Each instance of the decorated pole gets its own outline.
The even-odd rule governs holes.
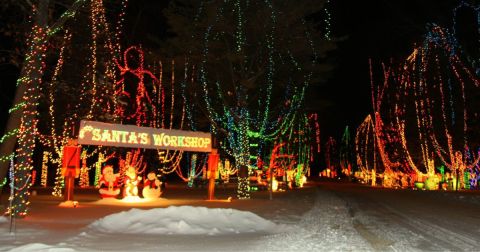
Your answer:
[[[212,151],[208,156],[208,171],[209,177],[208,175],[209,180],[208,189],[208,200],[214,200],[214,196],[215,182],[217,170],[219,159],[219,154],[217,153],[217,149],[212,149]]]
[[[273,148],[270,160],[268,171],[270,177],[269,180],[269,199],[272,200],[273,198],[273,194],[273,171],[272,169],[275,165],[275,159],[280,155],[278,155],[280,148],[286,143],[281,143],[274,146],[276,147]]]
[[[62,163],[62,174],[65,179],[65,191],[64,196],[65,201],[73,201],[74,187],[74,179],[79,177],[80,173],[80,157],[81,147],[77,145],[76,140],[69,140],[68,145],[63,148]]]

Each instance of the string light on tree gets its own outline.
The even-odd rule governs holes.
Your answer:
[[[42,164],[41,177],[41,181],[40,185],[43,187],[45,187],[47,186],[48,170],[48,161],[49,153],[46,151],[43,152]]]

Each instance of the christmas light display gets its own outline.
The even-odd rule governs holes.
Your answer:
[[[38,134],[40,142],[46,147],[51,149],[52,151],[48,153],[51,163],[56,167],[54,191],[51,194],[57,197],[62,197],[62,191],[64,184],[64,180],[61,171],[63,147],[65,146],[72,133],[69,126],[73,124],[73,117],[70,121],[68,118],[64,121],[62,133],[61,135],[57,134],[57,115],[55,114],[56,96],[57,85],[59,82],[59,76],[64,64],[64,55],[66,46],[70,44],[71,34],[67,29],[64,34],[62,46],[60,50],[59,55],[52,78],[48,85],[47,93],[49,98],[49,107],[50,131],[48,135]]]
[[[40,185],[43,187],[45,187],[47,186],[48,170],[48,159],[49,153],[45,151],[43,153],[42,164],[41,177],[41,181]]]
[[[125,160],[122,160],[120,169],[124,179],[123,181],[124,189],[123,193],[124,197],[138,197],[138,185],[141,180],[141,173],[142,175],[146,168],[146,163],[144,163],[143,158],[140,154],[140,149],[132,153],[128,151]]]
[[[28,190],[30,185],[27,181],[30,177],[33,162],[32,157],[35,146],[35,135],[37,132],[38,115],[37,108],[37,102],[40,96],[40,86],[42,82],[42,78],[44,69],[44,60],[47,47],[47,41],[45,40],[47,29],[44,27],[34,26],[31,38],[28,44],[36,49],[31,49],[26,57],[27,59],[31,59],[37,63],[26,64],[27,78],[21,80],[19,84],[28,87],[23,96],[23,112],[20,127],[18,133],[18,146],[16,150],[15,179],[15,183],[16,190],[13,196],[13,203],[12,208],[8,210],[16,217],[26,216],[29,203],[28,198],[29,194]]]
[[[154,172],[148,172],[147,177],[144,181],[144,186],[142,192],[143,197],[147,199],[153,199],[158,198],[162,195],[161,186],[162,182],[159,180]]]
[[[96,188],[99,184],[99,180],[100,180],[102,164],[104,163],[106,159],[105,158],[105,154],[103,153],[99,153],[98,155],[98,159],[96,163],[95,164],[95,170],[94,183],[93,183]]]
[[[340,161],[340,165],[342,172],[343,173],[348,176],[351,174],[352,170],[352,162],[351,164],[352,156],[352,146],[349,128],[346,126],[344,133],[342,136],[341,143],[339,150]]]
[[[330,40],[331,38],[331,14],[328,8],[329,6],[330,0],[327,0],[325,3],[324,12],[325,18],[324,16],[325,29],[325,33],[324,35],[325,39]]]
[[[9,164],[9,176],[8,176],[10,181],[9,186],[10,186],[9,205],[8,210],[7,208],[7,213],[10,217],[11,222],[14,217],[15,217],[14,213],[16,212],[12,211],[13,207],[13,203],[15,191],[15,177],[14,160],[13,156],[10,160]]]
[[[61,197],[63,196],[64,180],[62,174],[62,170],[61,163],[57,165],[56,169],[55,178],[55,182],[54,187],[52,193],[53,196],[57,197]],[[52,154],[50,153],[49,153],[50,155]]]
[[[468,148],[468,121],[467,96],[465,92],[467,85],[471,85],[475,87],[479,87],[479,82],[473,71],[464,65],[460,59],[458,45],[452,43],[451,35],[445,30],[437,26],[432,26],[428,37],[424,45],[415,56],[414,60],[429,63],[429,68],[425,67],[421,69],[424,71],[434,71],[440,73],[449,71],[453,74],[445,76],[440,74],[436,81],[440,84],[435,87],[432,83],[431,77],[427,75],[419,83],[417,90],[419,96],[427,96],[427,98],[420,99],[420,105],[421,113],[428,115],[424,124],[429,130],[432,148],[436,150],[436,154],[447,168],[452,172],[457,173],[456,178],[460,182],[462,189],[465,185],[464,180],[461,176],[465,170],[473,168],[478,162],[478,158],[471,159],[471,163],[467,164],[462,149],[466,151]],[[456,109],[453,105],[456,96],[451,87],[460,89],[460,97],[456,103],[460,103],[462,109],[455,111]],[[435,120],[435,116],[440,114],[435,112],[433,104],[441,103],[441,119]],[[443,62],[438,57],[445,57],[449,60],[443,65],[439,65]],[[444,130],[444,140],[442,141],[437,133]],[[439,121],[443,122],[442,128],[437,127]],[[463,125],[461,132],[455,125]],[[446,148],[441,146],[441,142],[446,143]],[[448,108],[446,99],[450,99],[450,103]],[[456,140],[452,137],[456,135],[459,136]],[[436,92],[439,96],[433,96]],[[450,109],[450,114],[446,112]],[[436,97],[440,98],[439,102]],[[460,146],[459,142],[463,142]]]
[[[469,185],[470,189],[480,189],[479,185],[480,175],[480,164],[478,163],[475,165],[476,166],[466,170],[468,171],[466,173],[469,177],[465,180],[469,181]],[[465,150],[466,156],[466,162],[469,163],[473,163],[474,159],[474,156],[470,148],[467,148],[466,152]],[[445,182],[444,166],[440,166],[442,167],[437,168],[441,173],[442,177],[441,182]]]
[[[72,37],[77,36],[73,31],[66,30],[60,51],[56,67],[48,88],[49,104],[50,132],[45,135],[40,135],[40,139],[43,145],[54,150],[50,155],[51,162],[59,167],[61,163],[61,153],[66,143],[67,139],[74,137],[75,124],[78,122],[79,118],[106,117],[111,114],[112,102],[109,98],[113,93],[113,84],[116,78],[114,70],[114,64],[110,59],[115,56],[114,48],[120,49],[117,38],[112,42],[108,23],[105,17],[105,10],[103,6],[103,1],[91,1],[89,6],[90,12],[88,12],[92,37],[90,49],[89,64],[82,70],[86,73],[77,98],[66,101],[61,99],[62,94],[59,90],[58,85],[65,76],[60,74],[65,66],[65,49],[71,46]],[[86,159],[97,154],[98,149],[94,149],[92,153],[82,152],[83,164],[81,170],[80,186],[84,187],[89,185],[88,169],[86,163]],[[63,179],[58,167],[55,181],[55,185],[53,194],[57,196],[62,196]],[[66,106],[75,108],[66,112],[64,111],[57,111],[60,103],[62,108],[65,106],[64,102],[68,102]],[[57,134],[57,122],[63,120],[62,134]],[[97,185],[99,177],[100,169],[96,172],[95,185]],[[89,90],[93,91],[93,95],[86,96]]]
[[[238,183],[237,198],[240,199],[249,199],[250,197],[250,188],[249,177],[245,178],[238,178]]]
[[[55,24],[49,28],[35,26],[28,43],[32,48],[26,58],[35,62],[26,64],[25,75],[17,83],[27,87],[23,101],[13,106],[11,112],[23,110],[21,127],[8,132],[1,138],[0,143],[17,134],[19,139],[16,153],[0,158],[0,160],[16,159],[13,203],[9,211],[16,216],[23,216],[27,213],[28,189],[34,181],[33,162],[32,158],[36,139],[44,149],[41,171],[41,186],[46,186],[49,174],[48,165],[56,169],[56,175],[53,195],[62,197],[61,155],[68,139],[76,137],[76,124],[82,118],[157,128],[180,129],[187,127],[188,122],[191,129],[196,129],[193,102],[189,103],[185,90],[199,82],[208,115],[212,123],[211,130],[220,137],[219,146],[230,157],[220,167],[219,172],[226,181],[243,166],[243,177],[239,179],[238,198],[249,198],[249,180],[252,159],[268,156],[275,147],[274,142],[289,141],[277,154],[295,158],[298,165],[296,169],[297,180],[307,174],[314,152],[320,152],[320,132],[317,115],[300,112],[304,105],[304,94],[311,80],[317,55],[306,21],[302,17],[287,26],[281,23],[283,12],[275,7],[270,0],[260,3],[226,2],[215,12],[216,20],[201,36],[197,36],[203,47],[202,61],[196,66],[185,60],[184,77],[179,87],[175,78],[175,63],[172,59],[169,82],[164,80],[164,64],[160,63],[159,79],[144,66],[144,54],[140,47],[133,46],[125,50],[121,60],[120,34],[123,23],[127,0],[122,0],[117,24],[114,30],[109,26],[103,0],[89,2],[87,16],[91,36],[88,42],[85,68],[77,70],[84,76],[75,91],[79,97],[69,100],[62,91],[63,83],[68,83],[66,75],[76,36],[74,27],[66,25],[57,55],[51,59],[57,61],[49,80],[43,76],[47,66],[45,62],[47,51],[48,37],[60,32],[63,25]],[[143,160],[148,151],[127,152],[126,159],[99,146],[92,151],[83,150],[81,155],[80,186],[85,187],[90,185],[89,170],[95,165],[94,186],[102,186],[106,184],[101,172],[103,164],[111,158],[120,158],[119,184],[125,184],[125,195],[138,195],[136,187],[146,167]],[[215,69],[216,62],[212,61],[211,48],[225,36],[220,24],[226,20],[234,20],[233,60],[224,58],[220,65],[230,61],[234,76],[232,84],[223,77],[214,77],[225,68]],[[184,178],[180,165],[184,152],[180,150],[158,150],[159,171],[163,174],[175,172],[183,179],[190,181],[199,176],[206,160],[194,154],[190,161],[189,174]],[[268,21],[259,41],[253,40],[258,32],[250,34],[251,30],[260,27],[255,20],[249,20],[251,10],[258,7],[266,11]],[[45,97],[48,116],[44,117],[37,112],[37,104],[42,91]],[[305,65],[302,57],[294,54],[299,44],[306,45],[309,56]],[[293,27],[301,27],[293,32],[298,36],[280,37]],[[108,141],[114,132],[103,133],[98,136]],[[76,11],[68,10],[61,18],[73,17]],[[272,99],[283,91],[283,99],[278,102]],[[98,159],[90,168],[87,163],[90,157]],[[261,47],[258,55],[250,54],[256,47]],[[46,118],[42,125],[38,128],[39,117]],[[75,1],[76,8],[86,1]],[[324,38],[330,39],[329,28]],[[224,11],[229,8],[234,11],[230,14]],[[287,161],[277,166],[288,166]],[[206,13],[198,13],[199,18]],[[135,84],[130,83],[132,76]]]
[[[469,147],[472,143],[470,128],[475,127],[473,117],[477,117],[472,111],[472,97],[468,91],[480,88],[480,81],[474,68],[475,62],[463,63],[470,58],[463,55],[467,52],[459,45],[455,35],[456,21],[453,35],[446,29],[433,24],[428,26],[425,39],[422,45],[414,48],[412,52],[399,67],[391,63],[390,66],[382,65],[383,85],[374,88],[372,76],[372,102],[374,106],[374,116],[367,118],[357,131],[356,142],[357,162],[364,176],[373,177],[373,171],[383,180],[381,185],[389,187],[405,186],[409,177],[411,181],[417,181],[416,185],[428,190],[440,188],[445,181],[445,168],[449,170],[451,184],[448,188],[463,189],[471,189],[471,179],[475,174],[480,157],[470,152]],[[454,11],[454,20],[459,8],[468,7],[479,13],[479,8],[462,2]],[[442,163],[441,175],[436,175],[435,163]],[[383,169],[377,170],[375,157],[377,153]],[[367,165],[373,155],[373,167]],[[382,106],[382,101],[388,101],[389,106]],[[422,155],[414,156],[417,152]],[[373,137],[374,141],[368,140]]]
[[[100,188],[99,192],[102,198],[115,198],[120,194],[120,190],[118,181],[119,179],[119,175],[118,173],[114,173],[113,168],[112,166],[105,166],[102,171],[102,174],[99,180],[98,187]]]
[[[198,178],[202,173],[204,173],[202,169],[206,164],[207,158],[206,154],[204,158],[198,158],[199,154],[195,153],[193,154],[188,154],[183,157],[186,157],[187,161],[189,160],[187,168],[188,171],[187,176],[184,176],[181,167],[175,170],[177,174],[184,182],[188,182],[188,186],[191,187],[193,186],[194,180]]]
[[[59,30],[64,26],[65,22],[74,16],[86,0],[77,0],[50,26],[47,25],[48,7],[48,2],[41,2],[37,5],[34,5],[33,12],[35,18],[26,44],[27,50],[26,56],[23,65],[22,74],[17,81],[17,94],[13,106],[9,111],[10,117],[5,134],[1,139],[5,149],[2,145],[2,153],[0,157],[0,163],[6,162],[12,158],[17,158],[18,170],[18,182],[22,184],[32,168],[31,156],[34,150],[35,138],[37,131],[37,107],[44,69],[48,40]],[[16,217],[21,216],[25,216],[27,212],[26,206],[28,202],[28,188],[19,192],[15,196],[13,207],[17,209],[13,212]],[[18,138],[20,148],[17,148],[14,153],[7,153],[14,149],[16,138]],[[2,163],[2,172],[4,171]]]
[[[314,121],[313,122],[315,126],[315,138],[317,147],[316,150],[317,153],[320,153],[321,149],[320,147],[321,143],[320,138],[320,128],[318,119],[318,115],[317,113],[313,113],[307,118],[312,121]]]
[[[115,152],[107,156],[103,153],[102,152],[98,154],[98,159],[96,163],[95,164],[95,169],[94,186],[97,187],[99,186],[99,183],[102,172],[102,165],[111,159],[117,156]],[[122,173],[120,173],[121,175],[119,176],[122,176]]]
[[[147,76],[158,82],[157,78],[149,71],[144,69],[144,54],[142,50],[134,46],[126,49],[123,55],[123,66],[116,59],[116,64],[120,71],[120,75],[121,77],[116,84],[115,94],[120,98],[124,97],[129,100],[134,98],[134,102],[127,101],[126,105],[117,104],[116,115],[124,119],[123,121],[127,123],[129,122],[137,125],[138,126],[147,125],[147,118],[153,118],[152,114],[146,114],[151,113],[156,109],[148,109],[147,104],[153,106],[153,104],[144,82],[145,76]],[[134,75],[138,81],[136,84],[135,97],[132,97],[131,92],[126,91],[125,77],[127,73]],[[129,60],[130,57],[138,57],[138,63],[131,63]],[[133,109],[133,111],[128,111],[129,107]]]
[[[80,123],[80,131],[78,140],[80,144],[89,145],[114,146],[123,147],[134,147],[148,149],[167,149],[200,152],[210,152],[212,148],[212,142],[210,133],[179,130],[155,129],[156,128],[139,127],[131,125],[111,124],[93,121],[88,121],[82,120]]]
[[[182,177],[184,176],[180,176],[183,180],[187,179],[188,183],[188,187],[192,187],[195,179],[199,174],[196,174],[196,165],[197,155],[195,154],[193,154],[189,163],[190,167],[188,178],[184,178]],[[200,168],[199,170],[201,170]],[[181,169],[180,170],[181,172]]]
[[[71,116],[66,116],[63,125],[63,134],[56,134],[58,117],[54,110],[56,101],[55,97],[58,95],[56,86],[59,81],[61,71],[64,64],[64,55],[65,49],[71,39],[72,35],[68,30],[65,30],[63,42],[52,78],[45,89],[49,98],[50,132],[46,134],[42,134],[37,128],[38,120],[35,119],[38,115],[36,108],[38,98],[41,91],[39,84],[42,80],[43,74],[42,72],[46,65],[42,63],[46,56],[46,46],[49,38],[57,33],[65,26],[66,21],[74,16],[79,8],[81,8],[84,2],[79,0],[74,2],[72,6],[64,13],[60,17],[53,25],[47,28],[38,27],[34,27],[32,34],[34,34],[30,42],[31,48],[29,51],[32,55],[27,55],[27,59],[33,62],[25,65],[26,69],[32,66],[32,70],[24,71],[26,76],[19,79],[19,85],[30,86],[25,94],[25,100],[11,108],[11,113],[15,113],[20,108],[23,110],[22,125],[18,131],[19,144],[22,148],[17,149],[18,179],[21,184],[25,178],[24,171],[31,170],[31,158],[29,158],[33,153],[35,137],[29,135],[31,131],[35,135],[42,145],[53,150],[48,155],[51,163],[60,166],[61,153],[67,139],[73,135],[72,126],[79,116],[75,113]],[[28,187],[20,189],[15,197],[14,207],[26,203],[25,196]],[[60,168],[58,167],[54,191],[54,195],[60,196],[62,184]],[[102,7],[102,1],[92,1],[90,7],[95,8],[98,12]],[[16,216],[22,216],[26,214],[26,210],[22,209],[15,213]],[[42,171],[42,175],[41,184],[46,185],[46,173]],[[96,19],[100,19],[100,23],[107,23],[98,14]],[[27,137],[32,143],[25,142]],[[79,111],[78,103],[75,111]],[[80,94],[82,97],[86,91]],[[106,29],[102,28],[104,34]],[[44,165],[41,170],[45,169]],[[98,105],[102,104],[97,102]]]
[[[355,142],[355,146],[357,165],[360,171],[361,172],[355,176],[362,181],[367,182],[371,171],[376,171],[376,154],[374,133],[374,129],[372,119],[369,114],[360,125],[357,129],[356,133]]]
[[[389,174],[400,167],[404,167],[401,157],[385,150],[388,148],[393,148],[401,143],[398,136],[397,128],[389,122],[385,121],[384,111],[392,108],[382,106],[390,93],[389,90],[393,88],[390,82],[393,77],[394,79],[393,69],[382,64],[383,76],[383,83],[377,88],[375,88],[374,84],[372,71],[373,67],[370,59],[370,71],[373,112],[374,140],[376,145],[376,150],[383,165],[383,170]]]
[[[233,167],[228,159],[224,160],[224,164],[223,165],[221,161],[219,164],[219,166],[218,170],[221,178],[224,182],[225,183],[229,183],[230,179],[230,176],[237,174],[238,170],[237,168]]]
[[[82,164],[80,170],[80,181],[79,183],[80,187],[85,188],[89,186],[90,181],[89,177],[89,173],[90,167],[87,167],[87,151],[85,150],[83,150],[81,156],[81,162]]]
[[[284,159],[283,158],[287,159],[289,164],[292,164],[296,163],[296,162],[293,155],[283,154],[282,154],[281,150],[285,143],[278,143],[280,144],[276,144],[272,150],[270,157],[269,164],[267,172],[267,177],[269,186],[270,194],[270,199],[272,199],[272,195],[271,192],[277,190],[273,190],[273,182],[275,178],[279,173],[284,172],[280,170],[282,170],[287,169],[281,163],[280,159]],[[292,167],[289,165],[290,169]]]
[[[337,154],[338,156],[337,149],[337,145],[336,141],[333,137],[329,137],[329,138],[325,146],[325,156],[326,164],[327,168],[334,172],[336,175],[336,169],[338,165],[336,162],[337,162]]]
[[[7,182],[7,178],[4,178],[2,182],[0,184],[0,189],[4,187],[2,186],[5,186]]]
[[[91,38],[90,42],[92,43],[90,47],[91,51],[89,64],[85,73],[84,80],[84,87],[89,87],[88,91],[89,97],[86,96],[87,92],[81,94],[82,98],[85,102],[90,97],[90,106],[86,118],[92,120],[95,114],[104,116],[108,114],[113,114],[112,110],[116,102],[109,97],[113,95],[114,89],[114,84],[118,80],[115,64],[111,59],[117,57],[120,50],[120,42],[113,39],[118,39],[120,34],[117,31],[114,36],[110,31],[110,24],[107,22],[105,9],[103,4],[103,0],[99,1],[91,1],[90,8],[90,17]],[[124,15],[124,11],[125,2],[123,2],[120,14],[120,18],[118,22],[121,22],[122,15]]]
[[[280,37],[285,28],[282,18],[282,12],[276,9],[270,1],[258,3],[237,1],[228,1],[220,4],[208,3],[204,2],[195,19],[200,20],[204,18],[210,20],[202,35],[197,34],[193,36],[203,40],[202,60],[199,66],[199,79],[203,92],[203,98],[208,116],[212,122],[212,132],[222,138],[221,145],[222,150],[232,157],[237,167],[249,167],[251,159],[266,155],[277,137],[291,130],[298,111],[303,102],[305,89],[310,81],[312,73],[306,65],[315,64],[316,54],[312,41],[304,20],[297,20],[299,29],[289,31],[285,34],[302,33],[301,39],[295,40],[294,36]],[[313,55],[313,61],[299,63],[299,58],[293,54],[292,45],[301,45],[310,49],[309,55]],[[272,95],[280,90],[278,86],[287,86],[285,100],[272,104]],[[248,14],[262,12],[269,21],[263,26]],[[238,186],[238,194],[248,199],[248,180],[243,179],[244,184]],[[234,36],[226,36],[224,23],[231,23]],[[285,83],[277,82],[281,73],[291,73],[289,77],[283,78]],[[225,47],[221,41],[227,41],[233,47]],[[218,54],[231,57],[214,56]],[[285,2],[283,7],[288,6]]]
[[[148,126],[156,128],[164,128],[168,124],[168,129],[173,129],[174,125],[175,91],[175,63],[172,61],[171,67],[170,112],[167,116],[165,112],[166,108],[165,102],[166,92],[163,80],[163,64],[160,62],[160,77],[158,78],[148,70],[144,69],[144,53],[140,48],[134,47],[130,47],[124,53],[122,66],[117,60],[116,65],[120,70],[120,79],[116,84],[116,95],[131,101],[133,97],[133,92],[129,92],[125,82],[125,77],[127,73],[132,74],[136,77],[137,82],[135,92],[135,98],[133,102],[127,102],[123,105],[119,102],[116,111],[116,115],[124,121],[134,123],[138,126]],[[157,149],[158,160],[161,164],[158,170],[163,174],[168,174],[180,169],[180,162],[183,155],[183,150],[177,150],[173,151]],[[186,107],[186,100],[182,101],[182,112],[179,125],[176,125],[178,129],[183,129]],[[148,91],[145,85],[145,77],[148,77],[152,82],[152,90]],[[129,57],[136,57],[138,61],[135,67],[129,65],[134,63],[129,61]],[[186,62],[184,83],[187,79],[187,64]],[[182,85],[182,95],[185,86]]]

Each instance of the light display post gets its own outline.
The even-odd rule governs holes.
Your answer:
[[[74,180],[79,177],[80,173],[80,157],[81,147],[77,145],[75,140],[70,140],[67,146],[63,147],[62,164],[62,174],[65,179],[65,192],[64,196],[66,201],[73,201],[74,195]]]
[[[216,175],[218,171],[219,155],[217,152],[217,149],[212,149],[211,153],[208,156],[208,175],[209,173],[208,182],[208,200],[215,200],[214,195],[215,185]]]

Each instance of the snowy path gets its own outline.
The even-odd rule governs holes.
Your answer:
[[[375,250],[384,251],[477,251],[480,246],[480,219],[478,215],[480,211],[480,206],[474,202],[458,201],[458,194],[452,192],[399,190],[375,189],[358,185],[346,184],[324,184],[323,187],[335,193],[347,202],[350,215],[353,219],[354,227],[371,245]]]
[[[302,216],[301,220],[290,232],[274,235],[261,240],[255,249],[256,250],[291,251],[369,251],[373,249],[365,240],[361,238],[353,226],[352,219],[349,214],[344,202],[337,197],[330,193],[325,191],[318,191],[315,204],[311,210]]]

